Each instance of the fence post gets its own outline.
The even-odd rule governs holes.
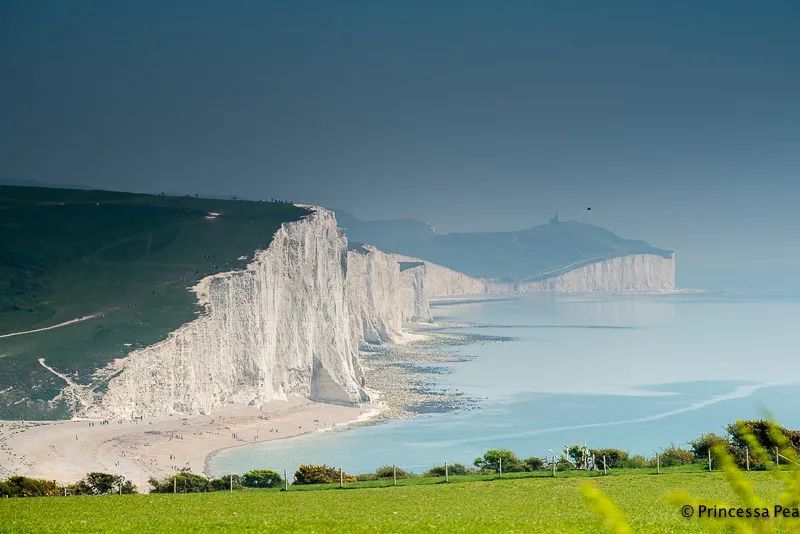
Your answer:
[[[554,453],[553,452],[552,459],[553,459],[552,466],[552,472],[554,478],[556,475],[556,457]]]
[[[449,471],[447,462],[444,463],[445,471],[445,481],[446,483],[449,482]]]
[[[230,492],[234,491],[233,490],[232,474],[230,474],[229,477],[230,488]]]
[[[746,470],[748,471],[750,470],[749,451],[749,447],[746,447],[745,451],[746,453]]]
[[[657,453],[657,474],[660,474],[660,455],[661,454]]]
[[[711,471],[712,471],[712,460],[710,447],[707,452],[708,454],[708,470]]]
[[[502,477],[502,457],[500,457],[499,460],[499,476]]]
[[[340,467],[339,472],[340,478],[340,482],[339,487],[342,488],[343,486],[343,471],[342,467]]]
[[[177,492],[177,475],[175,475],[173,479],[173,493],[176,494]]]
[[[603,465],[603,470],[605,476],[607,474],[607,470],[606,457],[604,454],[602,457]]]
[[[396,465],[393,465],[393,486],[396,486],[397,484],[396,471]]]
[[[776,466],[779,466],[779,454],[777,446],[775,449],[775,456],[776,460],[775,462]]]
[[[288,478],[286,470],[284,468],[284,491],[288,491]]]

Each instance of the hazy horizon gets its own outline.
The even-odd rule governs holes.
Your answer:
[[[741,287],[778,290],[798,289],[800,219],[793,204],[800,195],[800,3],[676,2],[665,4],[630,2],[460,2],[384,4],[304,2],[235,3],[223,7],[209,2],[113,4],[10,1],[0,10],[0,68],[6,75],[0,91],[0,177],[131,191],[219,194],[253,198],[277,197],[343,209],[362,219],[409,217],[429,222],[440,232],[513,230],[545,223],[555,213],[677,251],[679,285],[693,287]]]

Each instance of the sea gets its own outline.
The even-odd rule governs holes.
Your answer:
[[[323,432],[222,450],[208,459],[209,475],[260,468],[293,471],[301,462],[339,466],[352,473],[368,472],[384,465],[396,465],[416,473],[445,462],[469,464],[489,448],[509,448],[522,457],[547,457],[576,442],[593,448],[613,447],[648,456],[672,444],[686,447],[689,441],[706,432],[724,433],[726,425],[738,419],[772,417],[787,427],[800,428],[800,297],[721,292],[662,295],[598,296],[534,295],[512,300],[454,303],[433,307],[435,320],[461,325],[451,331],[476,335],[475,342],[452,348],[465,356],[464,361],[442,364],[436,378],[441,387],[475,401],[448,413],[432,413],[339,431]]]

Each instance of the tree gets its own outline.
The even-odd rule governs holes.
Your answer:
[[[37,479],[21,476],[13,476],[4,481],[0,481],[0,497],[6,495],[10,497],[27,497],[56,496],[61,494],[63,490],[55,482],[46,480]]]
[[[714,458],[716,458],[715,449],[722,447],[727,450],[730,448],[728,440],[724,437],[713,433],[705,433],[689,443],[689,444],[696,461],[707,461],[709,451],[711,451]]]
[[[612,448],[603,448],[599,449],[591,449],[591,454],[593,454],[595,458],[595,463],[599,469],[603,467],[602,461],[604,458],[608,468],[617,467],[627,467],[628,462],[630,457],[628,452],[623,450]]]
[[[528,471],[535,471],[541,469],[544,465],[544,459],[537,457],[529,457],[523,460],[523,461]]]
[[[242,484],[244,487],[255,488],[267,488],[278,487],[283,483],[283,479],[277,472],[270,470],[253,470],[246,473],[242,476]]]
[[[98,495],[114,493],[132,494],[136,492],[136,488],[132,482],[119,475],[100,472],[89,472],[83,479],[76,483],[69,486],[68,491],[74,495]]]
[[[733,445],[742,449],[748,446],[745,436],[752,436],[765,450],[769,451],[773,450],[777,447],[785,440],[789,445],[795,449],[800,449],[800,431],[788,429],[777,424],[766,420],[745,420],[727,425],[726,430],[731,437]]]
[[[507,449],[490,449],[481,457],[476,458],[473,463],[477,467],[482,470],[499,472],[502,466],[502,472],[520,472],[528,470],[526,465],[517,457],[515,453]]]

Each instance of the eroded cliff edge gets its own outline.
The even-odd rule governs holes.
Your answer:
[[[211,275],[192,288],[204,310],[200,316],[177,329],[161,342],[133,352],[98,371],[93,391],[72,391],[78,415],[109,418],[208,413],[227,404],[253,405],[296,396],[323,402],[351,404],[367,400],[358,350],[366,343],[396,342],[402,339],[404,323],[432,320],[428,299],[437,298],[509,295],[534,291],[587,292],[671,291],[674,287],[674,257],[640,254],[589,263],[542,280],[512,284],[471,277],[431,262],[383,252],[370,245],[350,246],[331,211],[307,205],[308,217],[281,225],[268,248],[257,253],[246,269]]]
[[[365,399],[357,349],[358,336],[351,329],[350,306],[346,298],[347,242],[330,211],[309,206],[310,214],[303,219],[282,225],[266,250],[258,252],[246,269],[205,277],[194,289],[205,311],[200,316],[171,333],[164,341],[134,352],[114,362],[98,373],[98,380],[108,379],[104,392],[96,393],[94,402],[82,411],[82,415],[108,417],[152,416],[174,413],[206,413],[226,404],[256,404],[297,395],[325,402],[351,403]]]

